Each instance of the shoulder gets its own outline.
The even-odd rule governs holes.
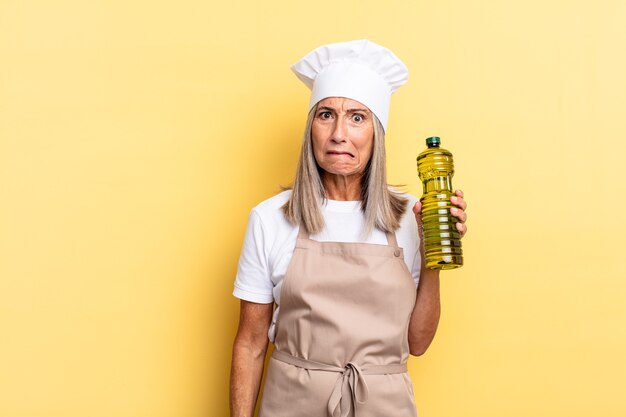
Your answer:
[[[415,203],[419,201],[419,198],[411,194],[399,191],[390,186],[388,190],[398,197],[407,201],[406,208],[403,217],[404,219],[408,214],[412,215],[412,210]]]
[[[282,207],[289,199],[291,195],[292,191],[290,190],[286,190],[267,199],[261,202],[255,206],[252,210],[252,212],[262,219],[266,219],[268,220],[279,215],[282,216]]]
[[[409,200],[409,203],[413,202],[413,204],[417,201],[420,199],[411,194],[404,192],[399,189],[395,188],[394,186],[388,185],[388,190],[399,197]]]
[[[292,191],[290,190],[286,190],[275,195],[257,204],[251,211],[251,217],[261,224],[261,228],[274,229],[289,229],[292,227],[285,217],[283,212],[282,207],[290,198]]]
[[[407,200],[407,203],[405,211],[400,220],[400,229],[409,229],[411,234],[413,229],[417,230],[416,229],[416,225],[415,218],[413,211],[413,207],[420,199],[412,194],[406,193],[397,192],[392,189],[397,196],[406,200]]]
[[[281,208],[288,200],[292,194],[292,190],[285,190],[261,202],[252,209],[261,212],[270,211],[274,211]]]
[[[402,191],[398,190],[391,186],[389,186],[389,191],[390,191],[399,197],[405,198],[411,202],[419,201],[419,198],[416,197],[412,194],[406,193]]]

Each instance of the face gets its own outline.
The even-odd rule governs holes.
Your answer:
[[[363,173],[372,155],[374,137],[373,116],[370,110],[365,106],[357,101],[341,97],[330,97],[322,100],[318,103],[312,126],[312,143],[315,158],[320,167],[329,174],[345,176],[355,175]]]

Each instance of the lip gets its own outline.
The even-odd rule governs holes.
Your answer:
[[[328,151],[327,153],[328,155],[343,156],[348,156],[352,158],[354,158],[354,155],[348,152],[342,151]]]

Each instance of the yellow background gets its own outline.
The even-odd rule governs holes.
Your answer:
[[[1,417],[191,417],[228,415],[227,395],[231,345],[238,319],[238,301],[230,294],[250,208],[292,181],[309,95],[288,67],[317,45],[365,37],[392,49],[411,69],[410,81],[393,96],[388,139],[389,180],[420,196],[414,161],[427,136],[438,135],[456,157],[455,186],[464,190],[469,204],[464,268],[442,273],[442,322],[428,354],[409,361],[420,417],[626,416],[626,281],[624,272],[626,129],[626,3],[619,0],[438,1],[276,2],[1,0],[0,5],[0,407]]]

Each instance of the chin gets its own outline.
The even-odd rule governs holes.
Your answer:
[[[361,173],[359,172],[361,171],[352,169],[350,170],[336,170],[328,171],[329,174],[341,176],[350,176],[355,175]]]

